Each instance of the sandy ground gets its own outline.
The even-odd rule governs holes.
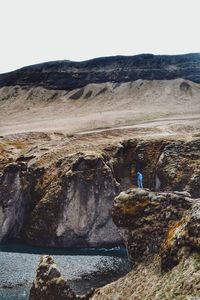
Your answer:
[[[125,83],[118,85],[110,83],[102,84],[90,84],[84,88],[81,96],[76,99],[69,99],[80,90],[68,91],[60,91],[46,90],[40,87],[36,88],[6,87],[0,89],[0,135],[3,136],[13,134],[33,132],[60,132],[64,134],[71,134],[117,128],[131,128],[135,129],[154,128],[158,135],[161,132],[166,135],[183,133],[198,134],[200,131],[200,85],[192,82],[181,79],[167,81],[146,81],[138,80],[134,82]],[[92,95],[88,98],[88,93]]]

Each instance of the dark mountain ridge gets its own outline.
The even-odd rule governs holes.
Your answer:
[[[82,87],[90,83],[101,83],[110,82],[119,83],[138,80],[138,79],[149,80],[169,80],[179,78],[187,79],[200,84],[200,53],[192,53],[194,54],[174,55],[162,55],[144,54],[132,56],[117,56],[97,58],[81,62],[77,62],[65,60],[42,63],[22,68],[11,72],[0,75],[0,87],[17,85],[22,86],[29,86],[34,87],[41,86],[48,89],[70,90]]]

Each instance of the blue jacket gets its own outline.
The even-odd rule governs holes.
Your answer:
[[[139,172],[137,172],[137,176],[138,180],[142,181],[142,174]]]

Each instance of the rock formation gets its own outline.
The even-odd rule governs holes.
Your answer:
[[[10,237],[17,236],[21,228],[23,223],[25,210],[30,204],[29,200],[29,196],[26,192],[24,188],[27,182],[27,168],[26,164],[22,162],[18,163],[14,162],[15,163],[8,164],[4,170],[4,172],[0,180],[1,185],[0,192],[1,205],[0,208],[0,240],[4,242],[4,239],[8,239]]]
[[[103,300],[104,299],[117,299],[121,300],[126,299],[164,299],[178,299],[183,300],[191,297],[195,297],[199,296],[200,270],[200,257],[199,253],[200,245],[200,228],[199,224],[200,212],[200,199],[192,199],[187,192],[183,192],[155,193],[148,190],[136,189],[129,189],[128,191],[120,193],[114,200],[112,213],[114,221],[118,226],[125,241],[130,258],[134,264],[131,272],[118,280],[101,288],[95,289],[81,299]],[[43,299],[63,299],[62,296],[64,292],[66,299],[79,299],[62,278],[60,280],[60,274],[55,268],[54,263],[51,257],[43,257],[38,268],[36,278],[31,289],[30,300]]]
[[[37,274],[32,286],[30,292],[29,300],[79,300],[77,299],[87,300],[92,295],[92,291],[83,297],[76,295],[74,291],[70,287],[67,282],[62,276],[55,263],[51,256],[46,255],[41,258],[39,265],[37,269]]]
[[[119,185],[114,178],[111,170],[102,156],[97,155],[84,155],[80,153],[75,155],[70,166],[66,167],[63,163],[58,169],[63,171],[57,175],[53,183],[49,187],[47,192],[35,207],[26,226],[25,239],[34,244],[45,244],[50,246],[73,247],[94,247],[117,244],[121,239],[116,228],[111,220],[111,209],[113,196],[117,194],[119,190]]]
[[[155,193],[148,190],[131,189],[121,193],[115,198],[113,206],[113,218],[125,240],[129,255],[134,265],[133,270],[124,277],[102,288],[96,289],[91,299],[95,300],[112,299],[149,300],[160,299],[164,300],[171,299],[198,299],[200,295],[199,287],[200,281],[200,256],[199,252],[200,246],[200,228],[199,224],[200,212],[200,199],[192,199],[188,193],[184,192]]]
[[[30,291],[30,294],[29,299],[36,299],[40,300],[51,299],[69,299],[73,300],[77,299],[75,293],[72,291],[67,283],[62,277],[54,262],[52,257],[50,256],[43,256],[41,259],[39,266],[37,270],[37,275],[33,283],[33,285]]]
[[[156,253],[159,253],[161,257],[161,264],[163,269],[169,269],[179,262],[180,255],[177,253],[182,253],[185,248],[189,251],[194,248],[198,249],[199,245],[200,230],[199,223],[200,199],[192,199],[187,192],[179,192],[157,193],[146,190],[135,189],[131,189],[121,193],[115,199],[113,205],[113,220],[120,230],[128,250],[130,260],[134,263],[139,262]]]
[[[189,211],[186,211],[182,218],[176,222],[172,223],[172,224],[168,230],[164,241],[161,247],[160,253],[161,257],[161,265],[162,269],[167,270],[171,269],[174,265],[178,264],[183,257],[187,257],[192,251],[199,250],[200,246],[200,200],[195,200],[194,203]]]
[[[118,83],[132,81],[139,79],[150,80],[158,80],[182,78],[200,83],[200,54],[193,54],[169,56],[162,55],[142,54],[143,55],[129,56],[120,56],[103,58],[99,58],[82,62],[60,61],[44,63],[27,67],[5,74],[0,75],[0,87],[7,86],[41,86],[50,89],[70,90],[83,87],[90,83],[98,83],[113,82]],[[78,98],[82,92],[80,88],[77,95],[74,95],[74,99]],[[183,90],[188,87],[182,86]]]
[[[82,152],[73,153],[75,145],[75,139],[71,142],[62,139],[62,145],[53,151],[49,143],[50,150],[43,153],[33,147],[22,150],[25,154],[16,156],[12,162],[5,154],[2,161],[2,174],[0,178],[0,205],[1,209],[0,220],[0,236],[2,242],[16,237],[33,245],[57,247],[87,247],[110,246],[119,244],[122,240],[111,218],[111,210],[113,198],[120,192],[136,184],[136,170],[141,169],[144,176],[144,186],[152,190],[159,189],[163,191],[177,190],[182,191],[188,191],[192,197],[200,197],[198,186],[200,182],[200,171],[199,167],[200,153],[200,140],[190,142],[161,140],[148,141],[144,140],[127,140],[107,145],[88,144],[83,146]],[[77,137],[77,146],[81,151],[80,140]],[[69,143],[72,143],[72,150],[69,150]]]

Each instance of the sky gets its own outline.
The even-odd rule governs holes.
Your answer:
[[[79,61],[90,59],[96,57],[116,55],[134,55],[142,53],[165,54],[176,54],[200,52],[200,35],[198,31],[200,28],[200,0],[0,0],[0,73],[11,71],[24,66],[49,61],[65,59]]]

